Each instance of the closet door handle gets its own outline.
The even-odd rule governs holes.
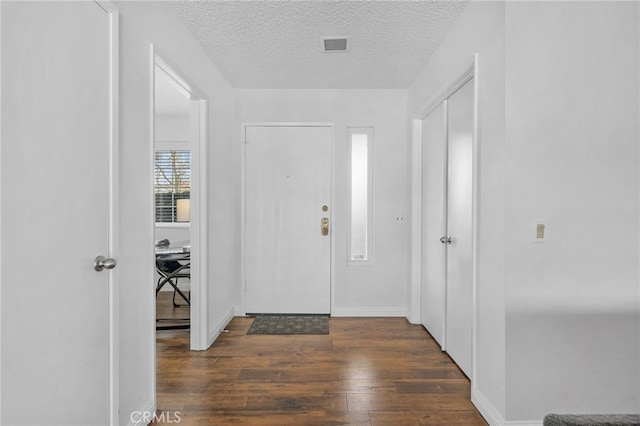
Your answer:
[[[109,270],[115,268],[117,264],[116,260],[111,258],[106,258],[102,256],[97,256],[95,260],[94,261],[94,269],[97,271],[101,271],[105,269]]]

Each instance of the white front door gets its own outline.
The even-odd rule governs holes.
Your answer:
[[[110,18],[108,12],[94,2],[2,2],[2,252],[2,424],[93,425],[109,424],[111,415],[110,366],[110,270],[95,271],[94,260],[99,254],[110,258],[110,127]]]
[[[330,237],[332,209],[331,202],[331,154],[332,128],[319,126],[247,126],[245,138],[245,290],[245,311],[249,313],[305,313],[328,314],[330,310]],[[327,234],[323,236],[322,221],[327,221]]]

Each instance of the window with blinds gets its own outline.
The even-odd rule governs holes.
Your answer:
[[[174,223],[179,221],[178,216],[178,199],[190,199],[191,177],[191,158],[189,150],[157,150],[155,153],[155,168],[154,173],[155,195],[155,209],[156,223]]]

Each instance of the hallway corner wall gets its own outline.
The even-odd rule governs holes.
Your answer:
[[[474,61],[474,54],[478,53],[478,127],[477,156],[478,168],[476,172],[478,210],[477,214],[476,321],[477,343],[472,384],[472,400],[486,418],[498,424],[504,421],[505,409],[505,356],[504,247],[504,143],[504,2],[490,1],[486,2],[471,2],[454,24],[445,38],[408,90],[408,119],[453,84],[455,79]],[[407,121],[407,129],[411,132],[413,122]]]
[[[120,424],[130,424],[132,412],[150,408],[155,398],[153,359],[155,340],[155,324],[151,324],[155,302],[153,295],[154,277],[153,248],[146,245],[153,240],[153,196],[152,192],[153,156],[150,140],[151,113],[150,108],[150,43],[208,97],[208,217],[208,299],[209,313],[208,335],[215,334],[220,323],[234,307],[234,251],[228,248],[234,246],[233,225],[234,221],[233,200],[233,166],[228,159],[232,157],[232,122],[233,100],[231,87],[173,11],[169,3],[157,1],[141,2],[116,1],[120,14],[120,76],[121,128],[120,171],[121,243],[119,264],[122,286],[119,303],[120,320],[119,389]]]

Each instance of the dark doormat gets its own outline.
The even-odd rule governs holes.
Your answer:
[[[303,334],[329,334],[329,320],[328,315],[312,315],[272,314],[262,314],[257,316],[246,334],[263,334],[280,335]]]

